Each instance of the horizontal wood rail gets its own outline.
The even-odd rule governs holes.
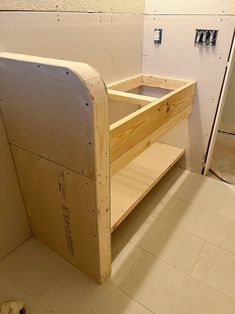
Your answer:
[[[164,96],[116,122],[110,126],[110,145],[111,153],[110,157],[111,165],[111,173],[114,174],[144,150],[161,135],[168,131],[183,119],[184,119],[191,113],[192,105],[195,89],[195,82],[189,80],[185,85],[185,81],[181,81],[181,86]]]
[[[140,105],[140,106],[144,106],[157,100],[157,97],[153,97],[142,95],[135,94],[124,92],[113,90],[108,90],[109,98],[109,100],[116,101],[121,101],[126,103]]]

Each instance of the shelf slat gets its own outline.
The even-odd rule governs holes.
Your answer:
[[[114,231],[117,227],[128,215],[143,198],[154,186],[171,168],[184,154],[184,149],[160,143],[154,143],[140,155],[123,168],[111,178],[111,230]]]

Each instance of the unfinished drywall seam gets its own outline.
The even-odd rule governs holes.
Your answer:
[[[27,218],[28,226],[28,227],[30,231],[29,238],[32,234],[31,228],[29,222],[29,217],[26,208],[26,203],[24,198],[23,193],[21,186],[20,181],[17,170],[15,163],[15,161],[13,155],[12,150],[9,139],[5,124],[4,120],[1,109],[0,112],[0,118],[2,121],[2,123],[5,134],[7,141],[7,145],[9,146],[10,158],[9,158],[12,163],[14,170],[16,175],[17,183],[18,184],[21,196],[24,209]],[[1,102],[4,100],[0,99],[0,103]]]
[[[145,0],[145,14],[171,15],[194,15],[198,14],[199,15],[235,15],[235,0],[223,0],[225,1],[217,0],[206,0],[208,1],[200,0],[195,0],[191,1],[183,0],[174,1],[170,0]]]
[[[128,13],[143,14],[144,12],[145,0],[134,0],[136,1],[128,0],[102,0],[98,1],[94,0],[48,0],[45,4],[45,0],[32,1],[34,0],[24,0],[20,1],[16,0],[2,0],[0,4],[0,10],[15,11],[49,11],[54,12],[58,11],[63,12],[71,12],[104,13]]]

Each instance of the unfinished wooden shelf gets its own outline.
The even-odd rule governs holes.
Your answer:
[[[111,274],[111,234],[149,191],[184,154],[184,149],[155,142],[157,138],[165,133],[191,114],[195,86],[195,82],[154,76],[140,75],[108,85],[108,92],[102,79],[96,71],[86,64],[7,53],[0,53],[0,93],[2,114],[18,175],[33,235],[95,280],[101,283]],[[109,125],[109,104],[115,107],[115,103],[136,108]],[[168,91],[165,95],[158,98],[154,96],[135,94],[144,86]]]
[[[153,144],[111,178],[111,231],[114,231],[118,226],[144,197],[153,187],[174,165],[184,154],[184,149],[160,143],[153,143]]]

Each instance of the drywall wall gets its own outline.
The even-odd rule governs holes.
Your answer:
[[[88,63],[96,69],[102,76],[107,83],[141,73],[143,34],[143,14],[109,14],[69,13],[55,13],[25,12],[2,12],[0,14],[0,51],[5,51],[17,53],[29,54],[37,56],[57,58]]]
[[[0,259],[2,258],[19,245],[23,242],[30,236],[30,232],[25,210],[14,166],[2,119],[0,115],[0,173],[1,177],[0,184],[0,253]]]
[[[184,121],[160,139],[161,142],[185,148],[186,152],[186,158],[182,166],[199,173],[201,172],[209,141],[224,76],[234,31],[235,20],[235,16],[205,16],[193,15],[189,16],[175,15],[145,15],[144,34],[143,65],[143,73],[185,79],[191,79],[197,81],[197,90],[192,114],[188,120]],[[195,33],[195,28],[215,29],[219,30],[216,47],[199,47],[194,45]],[[163,28],[163,38],[161,46],[154,44],[154,28]]]
[[[38,1],[32,0],[2,0],[0,4],[0,10],[23,10],[46,11],[63,11],[86,12],[98,12],[121,13],[144,13],[144,0],[98,0],[100,1],[92,0],[37,0]]]
[[[228,91],[226,96],[225,103],[220,123],[219,129],[224,131],[226,132],[235,133],[235,85],[235,61],[232,66],[232,75],[229,82]]]
[[[235,14],[235,0],[195,0],[191,1],[185,0],[180,0],[176,1],[172,0],[145,0],[145,13],[148,14],[190,14],[213,15],[224,15]]]

